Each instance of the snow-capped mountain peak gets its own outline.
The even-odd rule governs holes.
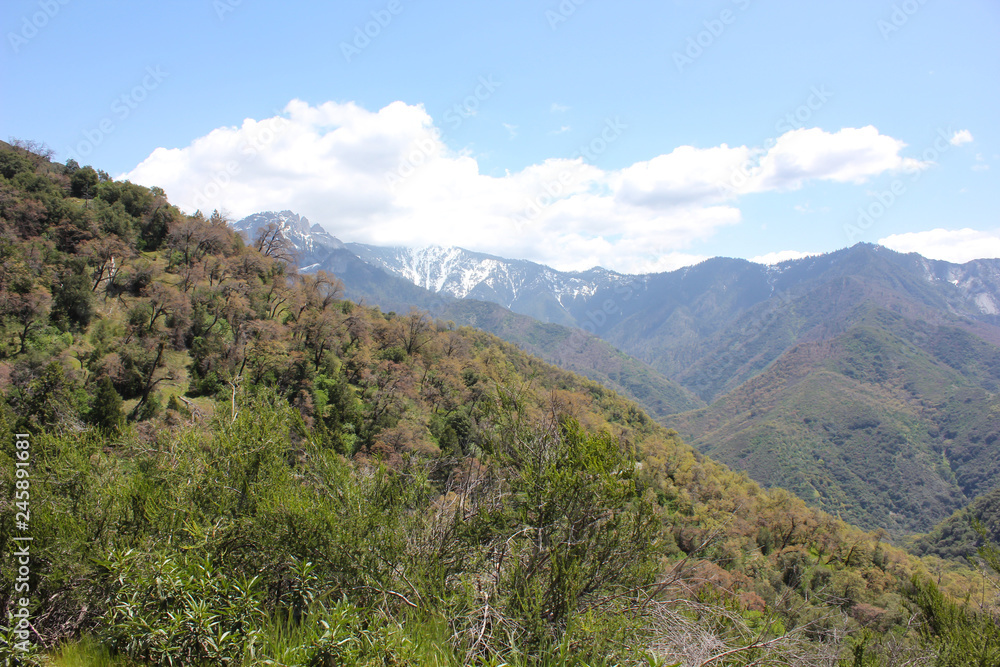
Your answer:
[[[249,242],[254,240],[260,230],[273,223],[278,224],[285,238],[293,244],[298,254],[298,263],[306,270],[311,266],[320,264],[333,250],[344,248],[344,244],[318,224],[310,224],[308,219],[288,210],[277,212],[271,211],[252,214],[232,224],[234,229],[245,234]]]
[[[633,278],[598,268],[583,272],[561,272],[530,261],[506,259],[457,247],[429,246],[421,248],[394,247],[390,248],[351,243],[346,247],[365,261],[426,289],[460,298],[470,298],[491,301],[520,312],[539,310],[547,312],[546,320],[562,320],[553,311],[568,311],[577,300],[586,300],[601,289]]]

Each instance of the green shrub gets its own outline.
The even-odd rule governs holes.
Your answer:
[[[147,556],[133,549],[122,552],[112,552],[104,565],[115,583],[113,593],[107,601],[108,615],[102,629],[102,638],[114,650],[133,658],[163,665],[192,665],[207,661],[217,664],[240,664],[245,652],[251,651],[260,640],[265,615],[259,578],[232,577],[211,563],[204,554],[191,552],[178,556]]]

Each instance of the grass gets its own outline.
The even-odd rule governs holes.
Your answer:
[[[265,629],[255,649],[244,654],[244,664],[278,667],[298,667],[308,665],[369,666],[389,664],[429,667],[461,667],[466,664],[465,656],[456,652],[449,642],[451,630],[444,619],[411,619],[403,624],[392,623],[361,629],[357,627],[357,609],[343,603],[330,611],[310,614],[296,625],[288,619],[274,619]],[[122,656],[115,656],[94,637],[86,636],[78,640],[65,643],[45,658],[46,667],[137,667],[141,664]],[[476,664],[485,667],[520,667],[529,663],[528,656],[509,655],[502,658],[481,658]],[[587,667],[588,663],[577,660],[565,646],[546,663],[552,667]]]
[[[135,664],[123,657],[112,657],[108,649],[95,639],[91,637],[85,637],[80,640],[63,644],[55,653],[51,655],[48,664],[52,667],[131,667]]]

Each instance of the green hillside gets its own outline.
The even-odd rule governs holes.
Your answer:
[[[967,340],[968,334],[945,327],[913,327],[902,338],[889,329],[906,330],[891,314],[872,312],[868,320],[893,320],[893,326],[861,324],[833,340],[799,345],[762,373],[704,409],[668,421],[704,451],[767,485],[786,486],[808,501],[861,526],[885,528],[898,535],[925,531],[976,495],[989,489],[997,478],[997,400],[979,385],[994,381],[985,369],[966,372],[956,360],[934,352],[955,350],[951,339]]]
[[[621,352],[605,341],[583,331],[556,324],[544,323],[522,314],[515,313],[494,303],[472,300],[461,300],[430,292],[407,281],[387,274],[362,261],[346,250],[333,251],[328,262],[345,281],[345,295],[358,302],[380,305],[383,310],[404,312],[415,306],[425,309],[435,317],[488,331],[528,352],[566,369],[583,375],[615,390],[636,401],[651,414],[658,418],[704,406],[704,402],[685,388],[635,358]]]
[[[972,498],[989,490],[1000,480],[998,402],[994,395],[1000,349],[941,314],[934,323],[916,316],[927,313],[909,303],[897,302],[883,295],[879,301],[844,297],[851,289],[808,300],[824,311],[838,301],[852,305],[822,320],[799,299],[787,308],[816,332],[772,362],[765,363],[769,355],[747,343],[741,368],[750,378],[716,400],[710,407],[666,420],[696,446],[767,485],[784,485],[811,503],[868,528],[885,528],[898,535],[927,530]],[[779,320],[776,315],[755,340],[785,341],[767,348],[774,349],[797,337],[777,333],[804,326]]]
[[[910,545],[910,550],[919,555],[932,555],[949,559],[966,559],[975,556],[977,551],[985,542],[974,527],[973,520],[978,520],[985,529],[990,540],[995,543],[1000,542],[1000,487],[992,491],[977,498],[966,507],[959,510],[936,526],[926,534],[914,537]]]
[[[423,311],[387,312],[345,299],[340,279],[326,274],[299,275],[263,237],[243,239],[220,214],[184,216],[157,190],[114,181],[92,168],[57,164],[22,148],[0,148],[0,503],[0,601],[8,625],[0,625],[0,657],[9,665],[591,665],[760,664],[895,665],[900,656],[917,664],[992,664],[1000,653],[995,600],[962,604],[987,584],[980,572],[954,564],[934,570],[912,555],[777,488],[769,489],[695,451],[635,404],[597,383],[542,361],[491,334],[430,317]],[[846,363],[862,357],[846,339],[823,363]],[[30,535],[30,571],[24,575],[16,553]]]
[[[580,372],[639,401],[654,417],[681,431],[687,440],[764,484],[788,487],[810,502],[871,529],[884,528],[896,536],[925,531],[976,496],[992,489],[1000,478],[995,392],[1000,382],[1000,331],[995,317],[981,311],[974,290],[996,291],[996,268],[989,262],[962,267],[861,244],[849,249],[768,268],[742,260],[717,258],[674,272],[645,276],[632,284],[626,298],[608,291],[593,294],[594,304],[609,299],[616,307],[598,333],[631,357],[554,324],[542,324],[491,304],[432,297],[431,308],[449,319],[486,329],[560,366]],[[576,304],[579,316],[587,311],[586,304]],[[703,408],[692,415],[675,414]]]

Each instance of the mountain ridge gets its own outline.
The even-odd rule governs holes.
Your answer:
[[[56,661],[68,655],[88,664],[208,660],[339,661],[350,642],[366,648],[351,659],[465,663],[483,636],[483,608],[503,638],[480,653],[486,661],[520,660],[541,646],[569,647],[572,659],[630,662],[653,628],[678,651],[687,649],[694,628],[720,658],[787,641],[774,661],[830,664],[862,643],[867,650],[919,649],[931,639],[919,633],[981,588],[975,573],[952,563],[939,590],[922,561],[799,500],[783,489],[769,489],[695,451],[634,404],[605,387],[544,362],[491,334],[429,316],[417,308],[402,315],[344,298],[344,286],[331,275],[298,273],[277,221],[265,236],[239,237],[222,214],[184,216],[159,190],[103,178],[90,166],[53,164],[0,146],[0,250],[3,256],[0,426],[6,433],[0,477],[12,489],[28,433],[41,465],[31,467],[33,632]],[[405,302],[416,296],[522,332],[569,355],[606,343],[584,331],[539,322],[487,302],[445,298],[384,273],[341,247],[327,257],[352,290]],[[952,377],[988,384],[998,373],[971,367],[987,349],[970,334],[958,329],[917,341],[946,361]],[[191,652],[191,629],[178,618],[197,619],[214,652]],[[313,236],[309,221],[284,215],[289,235]],[[963,620],[962,635],[980,639],[990,618]],[[525,603],[524,590],[563,607],[554,621],[548,604]],[[972,421],[964,413],[953,426],[955,442]],[[314,632],[289,638],[289,621]],[[265,637],[248,655],[247,634]],[[855,371],[862,380],[875,364],[862,364]],[[662,617],[683,623],[658,630]]]
[[[343,277],[351,295],[395,308],[414,304],[442,316],[489,330],[553,362],[612,385],[646,405],[655,416],[705,452],[767,485],[789,487],[808,501],[868,528],[884,527],[896,535],[924,531],[1000,481],[1000,456],[995,447],[1000,420],[992,420],[1000,381],[1000,260],[977,260],[959,265],[863,243],[829,253],[768,265],[723,256],[670,272],[630,276],[600,269],[568,273],[530,262],[445,247],[417,250],[348,243],[316,266]],[[620,383],[625,367],[645,381],[630,389]],[[842,424],[822,419],[826,409],[839,410]],[[883,479],[894,479],[894,489],[884,489]],[[615,349],[633,360],[616,361]]]

